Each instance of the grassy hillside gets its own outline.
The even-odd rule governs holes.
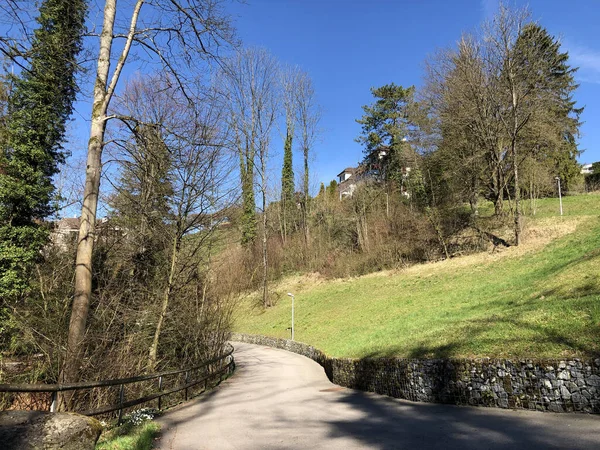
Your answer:
[[[277,305],[265,311],[258,305],[254,295],[242,300],[235,323],[235,331],[289,338],[290,314],[290,298],[284,294],[291,291],[296,295],[296,339],[316,346],[332,356],[468,357],[481,356],[510,357],[546,357],[600,355],[600,195],[589,195],[564,198],[565,217],[557,217],[558,202],[555,198],[542,200],[535,218],[528,218],[525,244],[520,247],[462,257],[436,263],[415,266],[404,270],[383,272],[353,279],[327,281],[315,276],[290,277],[274,287],[279,297]]]

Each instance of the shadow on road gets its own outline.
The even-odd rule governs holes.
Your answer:
[[[195,449],[206,448],[268,449],[316,448],[352,450],[356,449],[501,449],[512,448],[535,449],[600,449],[600,417],[581,414],[559,414],[454,406],[411,402],[339,387],[328,382],[322,369],[311,360],[291,353],[245,344],[236,349],[237,372],[232,377],[210,392],[165,414],[161,419],[164,435],[159,448]]]
[[[363,413],[359,420],[328,420],[329,434],[333,439],[348,436],[361,442],[365,448],[382,449],[415,448],[440,449],[503,449],[511,447],[529,449],[569,448],[574,449],[600,449],[600,417],[587,416],[569,417],[574,422],[570,425],[565,425],[558,414],[495,410],[480,408],[418,403],[414,403],[348,390],[335,400]],[[564,427],[576,428],[578,424],[590,426],[596,421],[598,434],[589,435],[573,433],[574,429],[567,435]]]

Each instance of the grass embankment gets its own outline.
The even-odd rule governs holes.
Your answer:
[[[402,270],[382,272],[352,279],[326,281],[315,275],[287,278],[274,288],[279,294],[277,305],[264,311],[252,297],[245,299],[239,309],[235,324],[235,331],[289,338],[290,300],[284,293],[291,291],[296,295],[295,339],[314,345],[331,356],[348,357],[383,356],[416,357],[556,357],[600,355],[600,195],[583,195],[563,198],[565,215],[557,218],[558,199],[542,199],[535,218],[529,216],[524,246],[466,256],[440,262],[415,266]]]
[[[96,450],[152,450],[154,440],[158,435],[160,427],[156,422],[148,421],[136,426],[130,423],[126,423],[121,426],[105,432],[102,434],[96,446]]]

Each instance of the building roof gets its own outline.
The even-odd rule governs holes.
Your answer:
[[[341,172],[337,175],[338,177],[346,173],[354,174],[357,170],[357,168],[349,167],[347,168],[346,168]]]
[[[80,225],[80,219],[78,218],[63,218],[56,223],[56,228],[60,230],[78,230]]]
[[[79,230],[80,224],[80,218],[63,218],[56,222],[55,223],[55,228],[58,230]],[[99,218],[96,222],[98,228],[107,227],[113,224],[109,225],[110,220],[106,218]]]

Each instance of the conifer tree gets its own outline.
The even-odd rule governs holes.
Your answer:
[[[325,186],[323,182],[321,182],[320,185],[318,196],[322,199],[325,194]]]
[[[383,180],[394,179],[401,181],[402,177],[402,167],[409,166],[414,166],[414,159],[410,153],[410,147],[404,142],[409,129],[408,110],[408,105],[412,102],[414,94],[414,87],[405,88],[393,83],[379,87],[370,89],[375,100],[374,104],[363,106],[364,116],[355,121],[362,125],[361,135],[355,140],[365,146],[365,157],[364,162],[370,170],[378,172]]]
[[[63,147],[66,123],[71,113],[77,91],[76,74],[78,67],[76,58],[82,47],[82,35],[87,6],[85,0],[45,0],[40,7],[37,22],[39,26],[34,32],[29,57],[29,62],[20,75],[12,77],[12,90],[8,103],[7,138],[0,155],[0,295],[6,298],[17,295],[26,289],[29,269],[39,256],[42,246],[47,242],[48,234],[39,224],[53,212],[54,188],[52,178],[57,172],[66,155]]]
[[[330,199],[335,199],[337,196],[338,184],[337,182],[334,178],[329,184],[327,188],[327,194]]]

